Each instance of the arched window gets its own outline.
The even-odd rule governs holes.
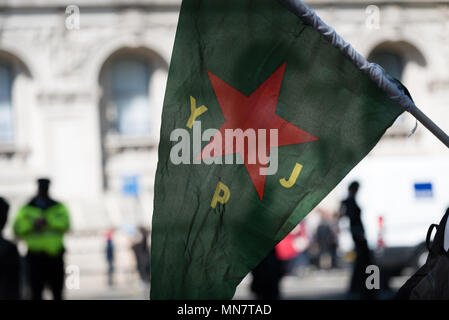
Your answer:
[[[153,179],[154,163],[141,160],[156,156],[162,106],[168,70],[168,64],[157,52],[143,46],[122,47],[110,55],[104,62],[100,70],[98,79],[100,88],[99,110],[101,135],[103,185],[104,191],[119,193],[125,196],[135,196],[147,195]],[[124,218],[130,208],[123,208]],[[146,196],[141,197],[146,200]]]
[[[410,72],[407,70],[410,65],[414,65],[424,68],[426,65],[426,59],[414,45],[403,41],[385,41],[374,48],[368,56],[368,60],[378,64],[384,68],[390,75],[407,85],[410,80]],[[404,138],[408,136],[414,125],[413,119],[404,112],[387,131],[386,136],[397,138]],[[413,71],[415,72],[418,70],[413,67]],[[416,81],[416,75],[412,78]]]
[[[402,81],[403,74],[405,65],[403,58],[398,54],[384,50],[380,51],[375,51],[370,55],[369,60],[383,67],[387,72],[398,80]]]
[[[0,63],[0,143],[9,143],[13,141],[14,135],[14,122],[11,93],[12,91],[12,69],[10,65],[5,63]]]
[[[108,131],[123,136],[145,136],[150,134],[151,124],[151,111],[149,103],[149,83],[151,75],[151,67],[149,63],[143,59],[126,57],[128,58],[117,58],[111,61],[108,80],[109,86],[109,100],[107,104],[106,116],[108,121]]]

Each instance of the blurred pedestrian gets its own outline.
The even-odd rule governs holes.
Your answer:
[[[17,236],[21,237],[26,242],[28,249],[26,260],[27,261],[28,279],[30,283],[31,297],[34,300],[41,300],[44,288],[48,285],[52,292],[53,300],[61,300],[63,297],[64,271],[64,251],[63,236],[68,231],[70,223],[68,210],[65,205],[52,199],[49,194],[50,179],[38,179],[38,193],[29,203],[21,208],[18,213],[14,225],[14,230]]]
[[[305,252],[310,244],[310,241],[306,231],[306,227],[304,221],[302,221],[275,247],[276,256],[281,260],[284,261],[285,267],[285,273],[293,275],[296,274],[296,270],[298,266],[304,266],[308,264],[307,256]]]
[[[9,241],[3,238],[2,233],[7,221],[9,205],[4,199],[0,197],[0,300],[16,300],[20,299],[20,257],[16,245]]]
[[[108,268],[107,275],[108,273],[108,284],[109,286],[113,286],[114,282],[113,280],[114,276],[114,269],[115,271],[114,264],[114,248],[113,235],[114,231],[115,230],[111,229],[106,232],[106,257]]]
[[[150,249],[148,243],[149,236],[150,232],[144,227],[139,227],[138,230],[139,232],[138,239],[132,247],[134,253],[136,258],[137,268],[140,278],[144,284],[149,284],[151,276],[150,275]]]
[[[311,262],[309,256],[309,251],[311,243],[311,240],[308,233],[307,228],[306,222],[303,220],[292,232],[294,236],[294,240],[293,244],[296,249],[299,253],[298,255],[292,262],[288,267],[291,273],[298,276],[303,276],[307,274]],[[289,270],[286,271],[289,272]]]
[[[325,212],[322,216],[321,221],[318,227],[315,235],[317,244],[319,249],[318,264],[319,268],[326,269],[330,269],[336,267],[337,264],[336,253],[338,245],[338,235],[335,223],[332,216]]]
[[[349,218],[350,222],[350,228],[355,247],[356,257],[353,268],[353,272],[349,290],[349,297],[364,299],[368,299],[372,298],[372,291],[366,287],[366,268],[372,264],[372,258],[365,235],[365,231],[363,225],[361,217],[361,210],[356,201],[356,196],[359,189],[359,183],[355,181],[350,184],[348,190],[349,194],[347,199],[342,202],[340,214]]]
[[[340,231],[339,226],[339,216],[338,212],[334,212],[331,214],[330,221],[330,227],[332,231],[333,236],[330,247],[331,252],[332,264],[332,268],[338,268],[339,265],[338,260],[337,252],[339,245],[339,235]]]

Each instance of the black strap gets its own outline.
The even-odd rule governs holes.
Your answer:
[[[442,251],[444,251],[444,245],[445,229],[447,222],[449,214],[449,210],[448,210],[440,221],[438,231],[434,238],[434,243],[438,243],[437,244],[441,250]]]
[[[432,224],[429,228],[426,239],[426,245],[429,251],[433,251],[431,249],[431,236],[434,228],[436,228],[438,230],[439,225],[436,224]]]

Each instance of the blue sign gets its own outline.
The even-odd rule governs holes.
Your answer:
[[[433,196],[433,187],[432,183],[415,183],[414,187],[415,193],[415,197],[418,198],[432,198]]]
[[[127,196],[132,196],[137,197],[139,194],[139,189],[138,176],[125,176],[123,177],[122,178],[122,193]]]

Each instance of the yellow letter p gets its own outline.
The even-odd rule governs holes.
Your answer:
[[[216,207],[218,202],[222,204],[224,204],[228,202],[230,198],[230,191],[228,187],[224,184],[222,182],[218,182],[217,187],[215,192],[211,203],[211,206],[214,210]]]

